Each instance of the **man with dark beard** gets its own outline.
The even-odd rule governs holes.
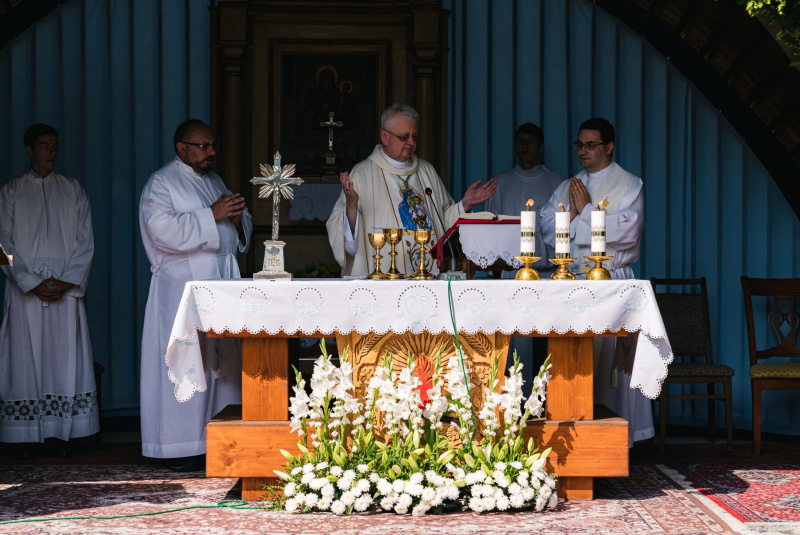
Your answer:
[[[174,135],[175,158],[152,175],[144,186],[140,202],[140,227],[144,247],[151,264],[152,277],[145,314],[141,361],[141,425],[144,456],[170,459],[169,464],[176,471],[204,470],[205,425],[212,416],[227,405],[241,403],[241,357],[235,340],[206,340],[203,347],[208,389],[204,392],[198,392],[188,401],[178,402],[174,394],[174,385],[169,379],[165,356],[172,326],[186,281],[240,277],[236,254],[247,251],[252,230],[251,217],[240,194],[232,194],[212,168],[215,156],[215,138],[211,129],[201,121],[192,119],[180,124]]]

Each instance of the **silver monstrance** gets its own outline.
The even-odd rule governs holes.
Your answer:
[[[265,251],[263,270],[254,274],[254,279],[280,280],[285,279],[291,280],[291,273],[285,272],[285,267],[283,249],[286,243],[278,240],[280,199],[281,195],[288,199],[293,199],[294,195],[290,186],[302,184],[303,180],[298,177],[293,177],[295,170],[295,164],[281,166],[281,153],[275,152],[273,165],[259,164],[262,176],[254,177],[250,181],[255,185],[261,185],[259,192],[259,198],[268,198],[271,194],[273,198],[272,225],[272,240],[264,241]]]

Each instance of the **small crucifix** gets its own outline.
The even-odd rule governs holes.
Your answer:
[[[333,127],[343,127],[343,122],[339,121],[334,122],[333,118],[335,114],[332,110],[329,114],[329,120],[326,122],[320,122],[320,126],[327,126],[329,130],[328,135],[329,152],[333,150]]]

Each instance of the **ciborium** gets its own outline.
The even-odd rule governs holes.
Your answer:
[[[426,244],[429,243],[431,236],[431,231],[428,229],[418,229],[414,230],[404,231],[408,234],[412,234],[416,242],[420,245],[419,258],[419,266],[413,275],[409,276],[408,279],[413,280],[430,280],[435,278],[435,276],[426,270],[425,267]]]
[[[382,232],[377,232],[369,233],[368,236],[370,243],[376,250],[374,257],[375,261],[375,269],[372,273],[368,275],[367,279],[385,279],[388,277],[381,271],[380,262],[383,257],[380,253],[380,251],[384,246],[386,242],[386,238],[385,233],[381,231]]]
[[[386,273],[386,277],[391,280],[404,279],[405,275],[398,270],[396,266],[396,255],[397,257],[396,247],[403,235],[403,229],[399,228],[390,228],[388,229],[384,229],[390,248],[390,253],[391,263],[390,270]]]

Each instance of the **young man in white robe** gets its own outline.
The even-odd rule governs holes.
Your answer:
[[[252,220],[241,195],[231,193],[217,174],[211,171],[215,157],[215,137],[210,128],[199,120],[188,120],[178,127],[174,136],[175,158],[152,175],[144,186],[140,202],[140,227],[144,247],[151,264],[152,277],[145,314],[141,361],[141,412],[142,450],[144,456],[169,459],[168,465],[176,471],[204,470],[205,424],[228,404],[241,404],[241,348],[234,339],[203,340],[203,355],[206,371],[207,391],[195,393],[187,402],[177,402],[165,360],[165,356],[171,330],[186,282],[194,280],[240,278],[236,252],[246,253],[252,231]]]
[[[414,154],[417,146],[419,115],[415,109],[405,103],[395,103],[384,111],[381,117],[380,142],[368,158],[355,166],[352,171],[339,174],[342,191],[327,222],[329,240],[335,257],[342,269],[343,276],[366,276],[375,269],[374,252],[367,237],[374,229],[403,228],[407,230],[428,229],[434,231],[430,246],[456,221],[461,213],[467,212],[493,195],[497,184],[495,180],[489,180],[483,186],[480,179],[468,188],[461,202],[455,203],[432,165]],[[413,274],[418,265],[419,245],[407,235],[397,247],[397,269],[407,276]],[[434,274],[439,272],[428,255],[425,267]]]
[[[555,190],[566,179],[560,174],[549,170],[545,165],[540,163],[540,158],[544,150],[544,133],[538,125],[528,122],[517,127],[514,138],[514,146],[517,157],[517,164],[511,169],[497,174],[493,177],[497,182],[497,189],[494,195],[486,201],[485,209],[497,215],[509,215],[518,217],[528,199],[534,199],[533,209],[537,212],[536,228],[541,230],[541,209],[549,200]],[[529,337],[513,337],[510,342],[509,357],[516,351],[523,365],[524,393],[529,396],[534,376],[547,357],[547,338]],[[547,279],[554,270],[554,265],[547,260],[554,257],[554,250],[546,245],[539,230],[536,234],[535,245],[536,256],[541,257],[532,267],[536,269],[542,279]],[[514,279],[518,270],[503,270],[502,279]]]
[[[38,124],[27,129],[24,138],[25,149],[31,160],[31,167],[25,174],[12,178],[0,188],[0,242],[8,255],[13,255],[13,265],[2,268],[6,277],[2,324],[0,328],[0,441],[18,444],[15,449],[18,457],[28,459],[34,452],[31,442],[54,442],[53,452],[62,457],[70,454],[65,441],[99,432],[99,418],[93,360],[84,302],[94,248],[89,199],[78,181],[54,172],[59,150],[58,132],[48,125]]]
[[[581,124],[577,140],[573,144],[584,171],[562,184],[554,193],[541,215],[541,232],[544,240],[553,247],[555,243],[555,213],[562,202],[570,215],[570,241],[571,255],[577,261],[569,267],[578,278],[584,278],[591,267],[584,257],[591,254],[591,213],[600,201],[607,199],[609,203],[606,209],[606,254],[613,257],[613,265],[607,266],[613,279],[634,279],[630,264],[638,260],[645,217],[645,200],[642,180],[612,161],[615,139],[615,128],[604,118],[592,118]],[[604,404],[629,422],[629,445],[654,436],[651,402],[637,389],[630,389],[630,374],[615,368],[615,353],[618,339],[613,337],[595,337],[595,365],[594,384],[595,400]]]

